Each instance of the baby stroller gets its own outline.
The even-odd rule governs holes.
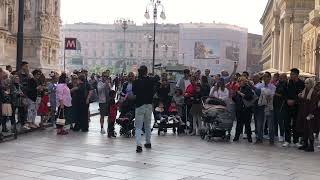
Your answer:
[[[179,128],[182,121],[181,117],[177,115],[173,114],[168,115],[164,115],[163,112],[161,112],[157,111],[157,107],[154,113],[155,113],[155,119],[153,127],[153,129],[158,129],[158,135],[162,134],[160,133],[162,132],[166,133],[168,128],[169,130],[171,127],[174,134],[175,134],[178,128]]]
[[[135,135],[134,118],[135,120],[135,111],[134,107],[135,107],[133,103],[127,100],[123,102],[120,109],[120,115],[118,119],[116,121],[117,124],[120,125],[120,136],[124,136],[129,138]]]
[[[231,137],[231,132],[233,124],[232,117],[231,113],[228,111],[226,103],[218,98],[210,97],[208,98],[206,97],[201,99],[204,107],[203,112],[203,117],[202,119],[204,124],[204,128],[200,130],[200,135],[202,139],[206,139],[206,137],[209,142],[212,138],[216,137],[220,137],[224,140],[229,141]]]

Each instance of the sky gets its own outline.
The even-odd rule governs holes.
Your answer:
[[[268,0],[163,0],[161,1],[164,6],[167,19],[157,21],[160,23],[188,23],[192,22],[194,23],[201,22],[205,23],[218,22],[237,25],[248,28],[249,33],[262,34],[262,26],[259,21],[263,13]],[[63,24],[81,22],[106,23],[113,23],[115,19],[126,18],[133,20],[138,24],[142,24],[148,22],[153,22],[150,20],[146,20],[144,17],[146,6],[150,0],[61,0],[61,15]]]

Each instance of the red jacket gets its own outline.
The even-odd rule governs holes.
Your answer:
[[[238,82],[229,82],[226,86],[226,87],[229,91],[229,95],[231,99],[233,97],[237,94],[235,93],[240,90],[240,86]]]
[[[187,97],[191,97],[194,96],[195,92],[195,85],[194,87],[191,83],[187,88],[185,92],[185,96]]]
[[[112,121],[115,121],[117,116],[118,106],[116,103],[110,103],[109,106],[109,114],[108,119]]]

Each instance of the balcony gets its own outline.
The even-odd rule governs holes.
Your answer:
[[[319,10],[314,10],[310,12],[309,15],[309,21],[312,25],[317,27],[320,26],[320,14]]]

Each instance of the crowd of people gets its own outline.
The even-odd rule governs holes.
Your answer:
[[[240,141],[240,137],[244,136],[249,143],[253,142],[253,132],[255,136],[255,144],[260,144],[267,139],[272,146],[277,140],[283,143],[283,147],[287,147],[292,143],[300,149],[309,152],[313,152],[315,139],[319,136],[320,122],[320,83],[311,78],[300,80],[298,68],[291,69],[290,78],[285,74],[272,74],[268,72],[251,75],[247,72],[237,73],[237,64],[234,65],[234,70],[230,75],[226,70],[213,76],[208,68],[202,75],[201,71],[192,72],[188,69],[184,70],[184,77],[176,82],[175,87],[171,86],[167,74],[156,75],[148,74],[148,69],[144,65],[139,68],[137,77],[132,71],[127,75],[116,76],[111,78],[110,71],[106,71],[101,74],[92,74],[89,78],[87,70],[75,71],[71,74],[51,72],[49,79],[39,70],[35,70],[30,73],[27,61],[23,62],[21,70],[14,72],[11,67],[7,66],[6,70],[0,68],[0,86],[1,94],[0,99],[2,132],[7,132],[7,121],[20,123],[22,128],[26,129],[44,127],[48,122],[56,125],[58,135],[67,135],[68,133],[64,126],[68,124],[73,131],[88,132],[90,119],[89,105],[93,102],[99,102],[101,134],[107,133],[110,138],[118,136],[114,128],[116,120],[124,102],[130,102],[135,108],[135,135],[138,153],[142,152],[141,134],[145,134],[146,141],[145,148],[151,148],[151,118],[156,109],[169,113],[176,110],[185,123],[191,126],[187,134],[197,136],[202,128],[202,110],[203,106],[202,99],[208,97],[215,97],[225,102],[232,118],[236,123],[235,132],[233,142]],[[108,128],[106,133],[104,126],[105,117],[108,117]],[[37,116],[41,117],[40,124],[34,124]]]

